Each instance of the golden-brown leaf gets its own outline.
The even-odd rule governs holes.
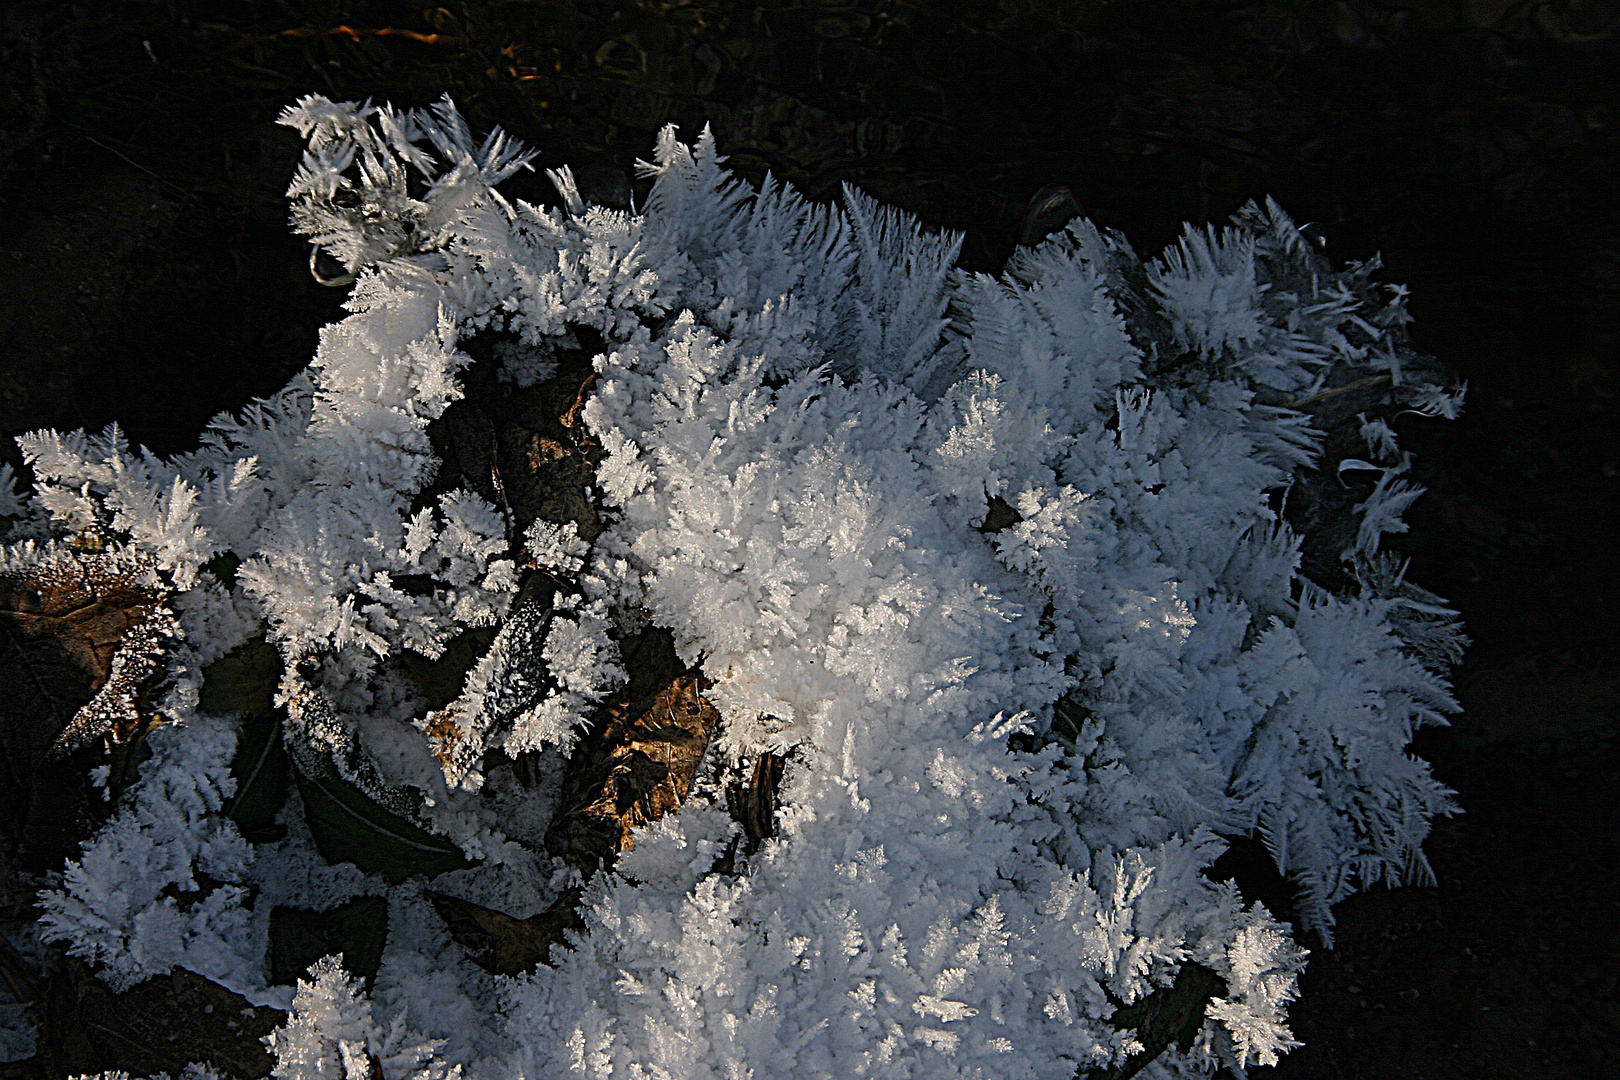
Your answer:
[[[0,857],[0,863],[49,871],[73,854],[94,819],[97,800],[90,794],[86,774],[92,763],[70,755],[104,737],[110,745],[108,788],[115,792],[130,780],[144,742],[137,737],[157,716],[144,698],[154,676],[162,673],[164,652],[178,625],[165,603],[167,592],[151,559],[126,551],[90,552],[55,548],[34,565],[0,574]]]
[[[582,738],[569,764],[557,816],[547,836],[548,847],[586,871],[609,863],[618,852],[633,847],[632,831],[678,808],[686,797],[718,724],[719,713],[702,695],[709,681],[678,661],[669,632],[655,629],[620,644],[631,681],[606,703],[592,732]]]

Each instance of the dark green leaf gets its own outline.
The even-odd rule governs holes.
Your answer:
[[[1215,971],[1189,960],[1183,964],[1172,986],[1160,988],[1129,1005],[1121,1005],[1109,1019],[1110,1025],[1120,1029],[1133,1029],[1143,1049],[1118,1066],[1076,1074],[1088,1080],[1130,1080],[1173,1043],[1184,1052],[1190,1050],[1204,1022],[1206,1007],[1211,998],[1227,993],[1226,983]]]
[[[217,715],[233,714],[246,715],[275,712],[274,695],[283,670],[283,663],[277,650],[262,638],[257,638],[237,648],[204,669],[198,707],[204,712]]]
[[[272,910],[269,925],[269,963],[271,984],[290,984],[304,975],[311,964],[329,954],[342,954],[344,967],[352,974],[364,978],[369,989],[379,968],[387,936],[388,904],[384,897],[368,896],[319,912],[280,905]]]
[[[238,648],[207,667],[199,701],[201,711],[218,714],[238,714],[242,719],[236,754],[231,767],[237,790],[224,809],[247,840],[268,843],[283,838],[286,829],[274,820],[284,804],[289,784],[288,764],[282,742],[282,711],[274,707],[274,693],[283,670],[282,661],[276,650],[260,637]]]
[[[236,753],[231,769],[237,784],[235,793],[225,807],[225,814],[233,820],[244,837],[253,842],[273,842],[285,836],[286,829],[275,820],[285,801],[290,781],[288,762],[282,744],[282,721],[276,713],[251,714],[243,720]]]
[[[472,865],[456,845],[376,802],[349,780],[340,775],[328,757],[309,747],[293,747],[292,759],[307,821],[320,854],[330,863],[351,862],[367,873],[380,873],[396,884],[417,873],[430,877]],[[407,797],[403,792],[394,792],[399,801]]]

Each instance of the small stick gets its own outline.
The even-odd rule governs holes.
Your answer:
[[[1342,386],[1324,390],[1289,404],[1289,408],[1299,408],[1374,385],[1391,377],[1387,373],[1364,378]]]

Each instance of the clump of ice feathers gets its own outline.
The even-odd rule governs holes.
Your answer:
[[[475,144],[463,119],[446,98],[431,109],[396,112],[389,106],[332,102],[320,96],[307,96],[282,112],[278,122],[298,129],[309,144],[287,196],[293,199],[294,226],[312,236],[352,273],[382,259],[407,255],[442,242],[444,230],[461,214],[469,201],[529,164],[531,156],[497,130]],[[420,197],[411,196],[408,181],[412,171],[428,183]],[[353,197],[341,204],[334,198],[340,190]]]
[[[512,990],[511,1025],[558,1070],[569,1066],[593,1077],[636,1067],[688,1077],[727,1076],[748,1068],[755,1076],[1072,1076],[1076,1068],[1117,1059],[1130,1051],[1126,1036],[1104,1022],[1114,1008],[1104,990],[1133,1001],[1191,958],[1225,973],[1232,969],[1227,946],[1246,924],[1273,929],[1270,948],[1255,956],[1273,979],[1231,983],[1231,1013],[1278,1021],[1292,990],[1299,957],[1263,910],[1243,911],[1230,887],[1212,885],[1198,874],[1220,845],[1170,841],[1155,851],[1098,852],[1089,871],[1070,873],[1034,853],[1006,776],[975,776],[972,762],[941,753],[926,788],[895,779],[809,791],[795,784],[783,841],[769,846],[743,879],[710,876],[680,892],[612,876],[598,880],[586,911],[587,933],[553,972],[539,972]],[[1291,1043],[1279,1023],[1269,1038],[1222,1044],[1228,1061],[1261,1061]],[[671,842],[663,836],[638,837],[638,858],[645,847]],[[842,851],[826,849],[831,834],[846,838]],[[893,750],[876,761],[882,773],[895,756]]]
[[[725,753],[793,746],[779,829],[739,879],[693,876],[719,845],[718,818],[693,809],[640,834],[625,873],[595,880],[584,934],[558,967],[511,987],[507,1027],[528,1072],[638,1070],[697,1077],[725,1068],[810,1075],[1061,1075],[1132,1052],[1103,989],[1132,1001],[1194,958],[1228,980],[1191,1055],[1164,1068],[1267,1061],[1291,1043],[1281,1018],[1300,960],[1281,927],[1197,873],[1219,850],[1205,829],[1257,830],[1318,901],[1314,915],[1357,883],[1421,872],[1416,846],[1446,795],[1403,750],[1411,729],[1453,707],[1435,667],[1456,642],[1444,608],[1367,561],[1404,506],[1393,482],[1363,505],[1360,599],[1294,592],[1300,547],[1266,500],[1321,452],[1303,404],[1343,368],[1379,371],[1420,410],[1451,415],[1461,392],[1423,382],[1399,336],[1405,310],[1368,283],[1372,263],[1333,272],[1269,202],[1143,266],[1122,239],[1084,223],[1014,259],[1001,280],[952,274],[957,242],[847,189],[845,210],[815,207],[770,180],[755,194],[727,175],[708,131],[690,148],[665,131],[646,173],[657,178],[644,216],[585,206],[560,170],[561,209],[508,204],[490,185],[524,159],[500,139],[476,145],[452,108],[406,114],[307,98],[285,117],[313,139],[294,189],[298,225],[360,274],[346,322],[327,330],[311,373],[240,421],[220,419],[202,452],[176,464],[201,509],[157,499],[175,481],[150,462],[143,537],[184,573],[213,540],[249,558],[240,575],[289,658],[336,650],[334,696],[363,706],[372,655],[402,644],[431,654],[457,623],[497,619],[516,580],[499,544],[513,523],[459,495],[426,519],[405,509],[436,467],[423,428],[459,395],[457,334],[502,326],[535,348],[589,326],[608,340],[587,420],[607,454],[597,482],[620,516],[587,557],[559,535],[531,535],[532,556],[579,572],[582,592],[622,629],[649,613],[714,680]],[[1073,725],[1038,752],[1010,752],[1007,735],[1045,721],[1061,693]],[[430,598],[394,590],[390,574],[428,571],[447,580]],[[1022,518],[989,538],[975,532],[998,495]],[[343,212],[331,197],[346,184],[377,208],[374,221]],[[402,178],[412,168],[431,180],[433,199],[412,202]],[[538,739],[564,741],[573,713],[544,721]],[[86,514],[62,474],[57,513]]]
[[[462,1067],[447,1065],[438,1054],[444,1040],[425,1039],[408,1028],[406,1012],[400,1009],[386,1024],[379,1021],[359,979],[347,974],[341,966],[341,956],[326,956],[309,967],[309,979],[299,979],[288,1021],[264,1038],[277,1061],[271,1074],[279,1080],[458,1080]]]
[[[202,973],[259,1004],[286,1004],[276,989],[266,986],[261,954],[252,949],[265,939],[251,932],[251,913],[244,907],[246,871],[254,853],[221,810],[236,786],[228,768],[237,739],[230,725],[215,723],[189,728],[159,728],[148,737],[154,754],[131,798],[65,869],[62,888],[41,893],[41,925],[47,938],[69,941],[68,953],[102,966],[102,978],[118,992],[179,965]],[[198,892],[198,873],[224,883],[185,907],[167,891]]]
[[[192,586],[199,568],[219,547],[203,522],[211,507],[199,504],[199,489],[177,469],[144,450],[134,455],[116,424],[98,437],[79,431],[63,436],[53,431],[38,431],[19,437],[18,443],[35,477],[36,500],[59,526],[75,534],[100,537],[107,531],[123,534],[136,550],[151,554],[181,590]],[[217,489],[227,506],[250,480],[253,462],[245,459]]]
[[[526,1013],[542,1047],[585,1043],[573,1063],[595,1076],[636,1063],[691,1077],[747,1067],[762,1077],[788,1061],[797,1075],[1054,1075],[1125,1052],[1101,1021],[1111,1010],[1103,986],[1132,1001],[1194,952],[1224,970],[1221,935],[1236,932],[1237,904],[1197,876],[1216,850],[1205,841],[1185,850],[1164,825],[1143,824],[1159,849],[1124,854],[1153,889],[1111,889],[1128,933],[1100,940],[1052,922],[1055,889],[1105,903],[1049,853],[1090,850],[1065,806],[1088,786],[1050,787],[1053,759],[1012,754],[978,717],[1045,709],[1074,682],[1053,658],[1068,644],[1038,618],[1044,595],[997,563],[996,550],[968,528],[998,471],[1016,476],[1018,446],[1057,434],[1029,421],[1032,403],[989,402],[1002,380],[975,376],[979,405],[948,395],[933,414],[904,388],[872,379],[850,386],[811,371],[770,389],[759,362],[683,313],[656,345],[627,344],[610,355],[586,417],[597,432],[635,430],[646,449],[611,437],[601,484],[623,512],[614,529],[641,565],[648,606],[717,682],[709,694],[726,718],[722,744],[733,755],[796,746],[795,763],[784,783],[780,831],[740,883],[702,882],[665,925],[646,886],[603,885],[587,918],[593,930],[553,975],[532,978],[541,1002]],[[1172,602],[1133,616],[1132,627],[1160,625],[1172,649],[1195,622],[1161,577]],[[977,919],[993,925],[1005,952],[986,957],[962,927]],[[596,1028],[570,1021],[588,1002],[605,1011]],[[1272,1054],[1282,1044],[1245,1044],[1232,1061]],[[963,474],[981,477],[978,491],[951,497]],[[1286,984],[1294,962],[1285,950],[1271,959]],[[691,842],[673,833],[647,837],[645,844]],[[1116,873],[1104,844],[1098,872]]]

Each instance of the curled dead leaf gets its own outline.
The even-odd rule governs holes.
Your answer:
[[[758,757],[750,777],[727,785],[726,796],[728,812],[742,827],[747,843],[746,852],[750,854],[766,839],[776,834],[775,817],[778,790],[785,767],[785,758],[778,753],[765,752]]]

